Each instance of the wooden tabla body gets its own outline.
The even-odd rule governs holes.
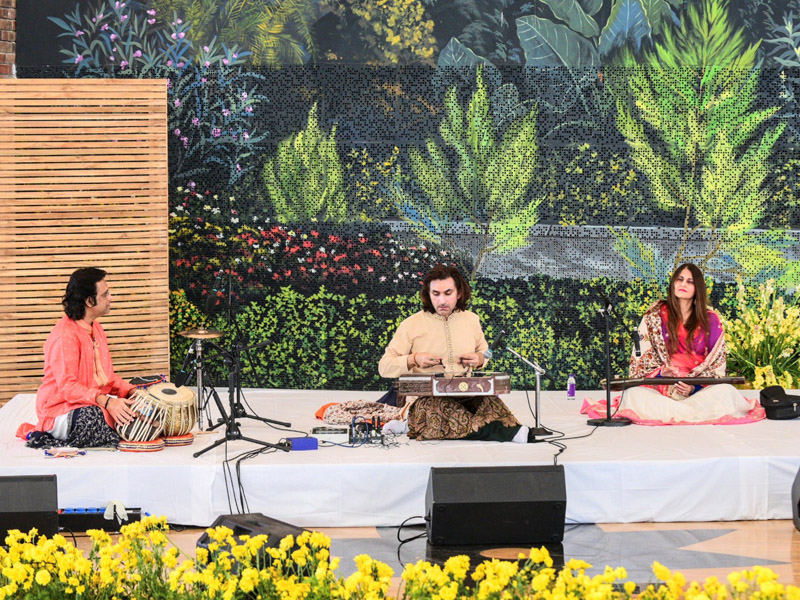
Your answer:
[[[180,437],[188,435],[197,422],[197,410],[196,395],[192,389],[184,386],[178,388],[171,383],[159,383],[148,388],[147,392],[156,397],[166,405],[166,411],[164,419],[163,435],[167,443],[167,438]]]
[[[397,383],[398,395],[462,397],[485,396],[492,396],[511,392],[510,374],[503,372],[476,372],[469,376],[456,375],[447,373],[405,375],[398,378]]]
[[[115,429],[122,439],[129,442],[150,442],[158,438],[163,430],[167,404],[158,397],[151,394],[149,390],[138,389],[132,397],[134,401],[130,408],[137,416],[128,424],[115,423]]]

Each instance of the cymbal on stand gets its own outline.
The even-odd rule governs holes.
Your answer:
[[[189,329],[178,333],[178,335],[192,339],[212,339],[221,337],[225,334],[217,330],[202,328],[197,328],[193,329]]]

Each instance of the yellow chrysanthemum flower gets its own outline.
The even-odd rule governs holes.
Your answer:
[[[47,586],[52,579],[50,574],[47,570],[43,569],[39,569],[36,573],[35,578],[35,582],[41,586]]]

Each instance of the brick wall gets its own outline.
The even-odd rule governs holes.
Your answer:
[[[16,31],[16,4],[17,0],[0,0],[0,78],[10,78],[15,76],[15,53]]]

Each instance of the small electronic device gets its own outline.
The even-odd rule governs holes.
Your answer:
[[[374,416],[370,419],[363,417],[354,417],[349,428],[349,443],[353,445],[357,445],[373,443],[381,444],[383,442],[382,425],[378,416]]]
[[[306,437],[295,437],[287,438],[287,442],[291,451],[295,451],[314,450],[318,450],[318,439],[312,436]]]
[[[326,442],[338,444],[348,444],[349,437],[348,428],[342,427],[321,426],[312,428],[311,435],[316,438],[321,442]]]

